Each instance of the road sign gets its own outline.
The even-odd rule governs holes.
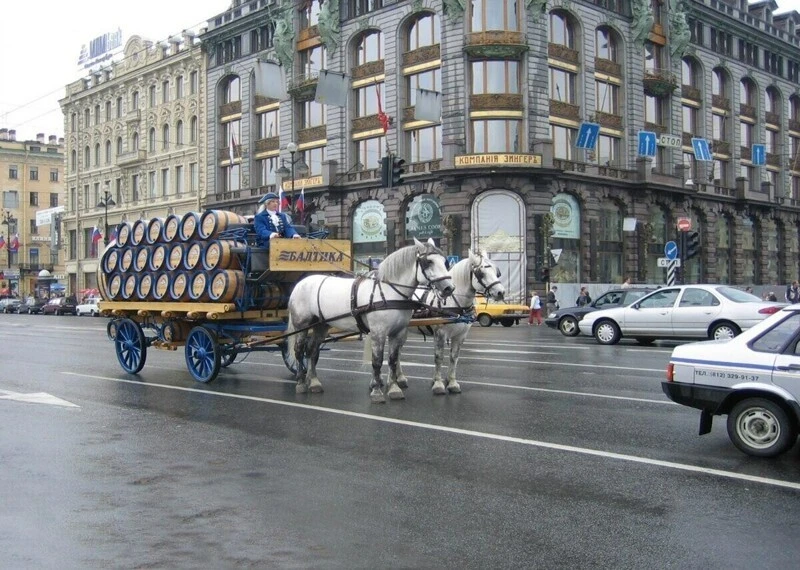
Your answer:
[[[600,128],[600,124],[583,122],[580,126],[576,144],[576,148],[580,148],[589,150],[593,150],[595,148]]]
[[[660,267],[665,268],[670,266],[670,264],[675,264],[676,267],[681,267],[681,263],[680,259],[670,259],[663,257],[659,257],[661,258],[657,258],[657,266]]]
[[[37,227],[50,224],[52,220],[52,216],[59,213],[63,213],[65,210],[65,206],[60,206],[51,208],[37,211],[36,214],[36,223]]]
[[[665,245],[664,251],[665,255],[668,260],[673,260],[677,259],[678,255],[678,244],[674,241],[668,241]]]
[[[450,255],[446,257],[447,267],[449,268],[453,268],[451,267],[460,261],[460,257],[456,255]]]
[[[657,144],[656,133],[648,131],[639,131],[638,136],[638,155],[644,157],[655,157]]]
[[[554,248],[556,249],[551,249],[551,253],[556,264],[557,264],[563,251],[563,248]]]
[[[695,159],[699,161],[709,162],[713,160],[709,144],[707,140],[702,138],[692,138],[691,140],[694,151]]]
[[[663,134],[659,136],[658,145],[661,146],[673,148],[682,148],[682,136],[678,135],[667,134]]]
[[[692,226],[691,219],[687,217],[679,217],[677,220],[677,229],[680,231],[690,231]]]
[[[753,165],[760,166],[765,165],[766,161],[766,149],[765,145],[761,144],[753,144],[751,151],[751,158]]]

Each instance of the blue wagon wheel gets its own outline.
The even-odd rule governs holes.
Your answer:
[[[296,363],[289,361],[288,356],[288,350],[287,343],[288,342],[284,341],[279,344],[282,357],[285,365],[289,371],[293,374],[297,374],[297,368]],[[307,360],[305,355],[305,353],[302,358],[302,361],[306,366],[303,367],[307,369]]]
[[[185,344],[185,357],[188,370],[197,382],[207,383],[213,381],[219,373],[221,366],[221,351],[217,339],[217,335],[212,331],[202,326],[197,326],[191,329]]]
[[[113,338],[119,363],[125,372],[132,374],[136,374],[141,371],[145,364],[147,352],[147,346],[145,336],[139,324],[132,320],[126,318],[120,320],[116,326],[116,333]]]
[[[225,368],[233,364],[239,352],[234,349],[232,350],[227,350],[221,354],[221,367]]]
[[[110,340],[114,341],[116,337],[118,325],[119,324],[118,319],[113,319],[108,322],[107,327],[107,335]]]

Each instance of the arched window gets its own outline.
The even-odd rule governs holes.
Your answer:
[[[697,62],[693,59],[688,57],[684,57],[681,63],[682,75],[681,73],[682,84],[699,90],[702,86],[702,82],[701,69]]]
[[[571,49],[575,49],[575,39],[574,28],[569,15],[564,12],[555,10],[550,13],[549,43],[566,47]]]
[[[122,137],[118,137],[116,141],[116,153],[118,157],[123,154],[123,139]]]
[[[226,78],[221,85],[221,93],[222,103],[225,104],[235,102],[241,100],[241,87],[240,78],[234,75]]]
[[[107,164],[111,164],[111,151],[112,147],[110,139],[107,139],[105,143],[105,163]]]
[[[740,105],[756,108],[758,103],[756,90],[754,84],[749,78],[743,78],[740,82]]]
[[[135,152],[139,150],[139,137],[138,132],[134,132],[132,135],[131,146],[131,150]]]
[[[439,44],[441,40],[441,26],[439,18],[436,14],[425,13],[418,16],[409,27],[409,32],[407,38],[407,51],[411,51],[423,47]]]
[[[362,65],[370,62],[383,60],[384,56],[383,38],[380,31],[372,31],[363,35],[357,44],[356,53],[356,65]]]
[[[101,162],[101,147],[100,143],[96,143],[95,145],[94,152],[94,162],[95,166],[100,166]]]
[[[194,143],[197,142],[197,132],[198,120],[196,116],[193,116],[190,120],[190,142]]]
[[[138,110],[139,108],[139,92],[135,90],[132,94],[131,105],[132,110]]]
[[[121,96],[116,98],[116,118],[121,118],[123,114],[123,99]]]
[[[175,131],[175,142],[178,147],[183,144],[183,132],[184,128],[183,121],[178,120],[176,124]]]
[[[728,76],[725,70],[721,68],[715,68],[712,72],[712,95],[720,98],[729,99],[730,95],[729,91],[730,91]],[[716,106],[722,106],[720,105],[715,105]]]
[[[780,122],[781,109],[782,105],[780,94],[776,88],[770,86],[766,90],[765,104],[766,118],[768,123],[779,124]]]
[[[87,144],[84,149],[84,156],[83,160],[85,168],[89,168],[91,164],[90,159],[90,148]]]
[[[168,150],[170,143],[170,128],[168,124],[164,124],[162,128],[162,150]]]
[[[617,36],[610,28],[601,27],[596,30],[595,54],[596,58],[602,59],[620,64],[620,57]]]
[[[599,242],[597,246],[597,254],[599,273],[597,277],[601,283],[616,283],[621,282],[624,271],[623,263],[622,232],[623,213],[618,205],[612,201],[606,200],[601,204],[599,214]]]
[[[475,32],[481,31],[496,30],[515,31],[519,29],[519,13],[518,0],[473,0],[470,5],[470,31]]]
[[[73,149],[71,152],[70,164],[70,168],[71,172],[75,172],[77,167],[77,154],[76,150]]]
[[[156,132],[155,128],[150,128],[148,132],[148,152],[155,152],[156,148]]]

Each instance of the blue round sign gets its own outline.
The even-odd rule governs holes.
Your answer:
[[[675,241],[668,241],[665,245],[664,251],[665,257],[669,260],[673,260],[677,259],[678,255],[678,247]]]

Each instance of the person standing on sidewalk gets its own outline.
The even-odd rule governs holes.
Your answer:
[[[543,323],[541,312],[542,307],[541,300],[536,291],[532,291],[529,320],[528,323],[529,326],[533,325],[535,319],[537,327]]]
[[[560,308],[556,297],[556,294],[558,287],[553,285],[547,295],[546,302],[546,315],[548,316]]]

